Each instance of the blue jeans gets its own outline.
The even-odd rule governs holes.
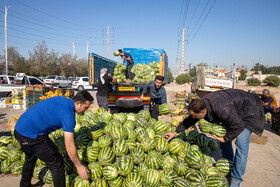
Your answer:
[[[231,161],[233,161],[233,169],[231,173],[231,179],[239,183],[243,182],[242,176],[245,174],[246,164],[247,164],[247,160],[249,149],[249,140],[251,133],[248,129],[245,128],[237,137],[235,144],[236,144],[236,152],[234,156],[234,154],[232,146],[232,142],[220,143],[220,146],[222,150],[222,153],[223,157]]]

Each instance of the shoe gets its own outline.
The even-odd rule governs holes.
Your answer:
[[[230,187],[240,187],[240,183],[239,183],[235,181],[231,181]]]

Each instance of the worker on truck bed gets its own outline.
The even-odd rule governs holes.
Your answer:
[[[263,94],[261,98],[263,102],[263,106],[264,108],[265,114],[269,112],[269,113],[273,114],[274,109],[278,108],[277,107],[277,102],[274,96],[269,93],[271,92],[267,89],[264,89],[263,92]]]
[[[117,50],[119,51],[119,55],[123,58],[122,59],[124,63],[126,60],[127,64],[126,69],[125,75],[126,73],[126,79],[129,79],[130,82],[132,79],[132,75],[131,70],[134,64],[133,58],[132,58],[130,54],[126,53],[124,53],[121,49]]]
[[[242,177],[245,173],[249,148],[249,139],[252,132],[261,135],[265,126],[265,117],[262,103],[258,96],[238,89],[229,89],[218,91],[208,94],[201,99],[194,100],[187,106],[190,114],[176,129],[174,132],[169,132],[165,134],[169,141],[176,136],[176,134],[181,132],[193,125],[201,119],[204,119],[210,122],[215,123],[221,122],[227,129],[227,134],[223,137],[218,137],[214,136],[216,140],[220,141],[220,145],[223,157],[233,162],[233,169],[231,173],[231,187],[240,186],[240,184],[243,180]],[[232,145],[232,142],[236,138],[236,152],[234,156]]]
[[[145,87],[142,92],[142,94],[139,99],[139,101],[142,101],[143,99],[143,95],[148,91],[146,90],[150,89],[150,105],[149,110],[152,118],[158,120],[159,110],[159,105],[165,103],[167,103],[166,92],[166,91],[163,85],[164,79],[164,77],[159,75],[155,77],[155,81],[152,81],[148,83]]]
[[[76,167],[78,173],[82,179],[86,180],[88,177],[88,172],[87,167],[84,166],[79,159],[74,141],[74,129],[76,124],[75,117],[75,113],[82,114],[88,109],[93,101],[93,98],[88,91],[80,91],[74,96],[73,100],[60,96],[53,97],[42,101],[32,107],[22,114],[15,126],[14,134],[16,139],[20,144],[22,149],[25,153],[25,161],[22,172],[22,177],[20,183],[20,187],[24,187],[31,186],[31,180],[34,168],[37,158],[46,163],[52,174],[53,182],[55,187],[65,187],[65,175],[64,162],[62,156],[61,156],[57,147],[47,135],[58,129],[62,129],[64,132],[64,141],[66,150],[70,158]]]
[[[100,71],[100,76],[98,82],[97,88],[98,90],[96,96],[99,107],[102,107],[108,110],[108,98],[110,86],[110,82],[116,83],[118,81],[115,79],[113,80],[110,73],[107,72],[107,68],[102,68]]]

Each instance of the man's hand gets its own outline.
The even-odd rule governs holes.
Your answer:
[[[143,100],[143,95],[141,95],[138,100],[139,102]]]
[[[111,77],[111,75],[112,74],[108,73],[108,76]]]
[[[79,175],[83,180],[87,180],[88,178],[88,172],[89,172],[87,168],[85,166],[81,165],[77,167],[77,171]]]
[[[164,137],[165,137],[169,138],[166,140],[169,141],[176,136],[177,133],[175,132],[169,132],[165,134],[164,133]]]
[[[214,135],[214,138],[220,142],[223,143],[225,143],[225,141],[223,137],[221,137],[221,138]]]

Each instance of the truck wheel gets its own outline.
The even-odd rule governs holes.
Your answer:
[[[80,91],[84,90],[84,87],[82,86],[78,86],[78,91]]]

